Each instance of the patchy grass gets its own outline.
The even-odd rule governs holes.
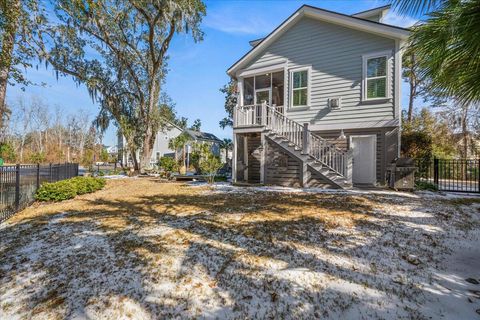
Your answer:
[[[384,194],[270,192],[258,189],[194,187],[183,184],[144,179],[110,180],[104,190],[59,203],[33,205],[0,226],[0,318],[137,318],[308,318],[406,318],[441,317],[449,314],[438,306],[421,308],[438,298],[430,288],[436,284],[435,273],[445,269],[444,260],[452,250],[452,243],[464,243],[470,234],[478,228],[478,201],[456,199],[452,202]],[[466,312],[474,312],[473,305]]]

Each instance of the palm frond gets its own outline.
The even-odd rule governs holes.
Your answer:
[[[443,8],[430,14],[426,23],[414,28],[411,39],[411,45],[422,71],[423,76],[431,79],[432,88],[443,95],[454,98],[462,104],[474,104],[480,102],[480,24],[480,2],[475,0],[458,1],[454,0],[447,2]]]
[[[398,11],[401,15],[420,16],[429,12],[439,7],[441,4],[446,2],[446,0],[391,0],[392,5],[394,10]]]

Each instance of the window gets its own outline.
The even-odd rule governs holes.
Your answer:
[[[272,104],[278,106],[283,106],[284,100],[284,71],[277,71],[279,72],[268,73],[256,75],[251,77],[243,78],[243,105],[251,105],[255,103],[255,95],[257,98],[257,103],[261,103],[262,100],[266,100],[268,104]],[[259,95],[266,95],[266,99],[259,99]]]
[[[308,106],[308,87],[309,83],[308,74],[309,73],[307,69],[302,70],[294,71],[291,74],[292,91],[291,98],[291,107]]]
[[[364,100],[384,99],[389,97],[388,90],[388,55],[379,55],[375,56],[370,56],[364,57],[364,87],[363,96]]]
[[[244,90],[243,88],[244,94],[244,105],[252,105],[254,102],[254,77],[249,77],[251,78],[245,78],[243,82],[244,86]]]
[[[283,106],[284,102],[284,73],[285,72],[281,71],[280,72],[276,72],[272,74],[272,104],[276,106]]]

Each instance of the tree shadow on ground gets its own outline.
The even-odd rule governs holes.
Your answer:
[[[0,282],[3,289],[9,287],[19,279],[29,279],[21,292],[0,291],[0,296],[17,296],[24,304],[27,316],[58,311],[66,317],[97,317],[119,300],[130,301],[131,308],[116,312],[145,313],[146,317],[193,317],[201,315],[213,318],[244,317],[295,317],[314,318],[342,312],[359,299],[357,292],[344,292],[321,283],[327,279],[352,284],[353,290],[369,289],[390,297],[411,300],[412,310],[406,311],[408,315],[415,315],[415,301],[422,293],[422,289],[411,284],[399,285],[391,280],[400,271],[419,278],[427,265],[437,262],[431,247],[438,244],[442,232],[421,232],[417,225],[438,224],[437,217],[419,218],[382,213],[377,207],[378,203],[398,203],[386,197],[367,198],[358,196],[279,194],[270,193],[240,194],[171,193],[137,197],[136,201],[104,198],[84,199],[84,211],[59,212],[48,216],[40,215],[3,228],[0,255],[2,263]],[[409,247],[409,254],[425,257],[421,266],[412,266],[401,257]],[[424,209],[425,204],[415,201],[416,209]],[[352,264],[338,263],[343,259],[352,259]],[[306,275],[312,283],[298,280]],[[400,315],[403,310],[389,310]],[[379,255],[385,259],[376,261]]]

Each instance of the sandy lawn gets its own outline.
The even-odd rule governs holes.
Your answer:
[[[288,189],[193,186],[142,179],[110,180],[104,190],[58,204],[35,204],[0,226],[0,319],[34,318],[43,319],[100,319],[207,318],[235,319],[260,318],[301,319],[323,318],[340,319],[412,319],[435,318],[480,319],[480,271],[480,199],[407,194],[352,192],[304,192]]]

